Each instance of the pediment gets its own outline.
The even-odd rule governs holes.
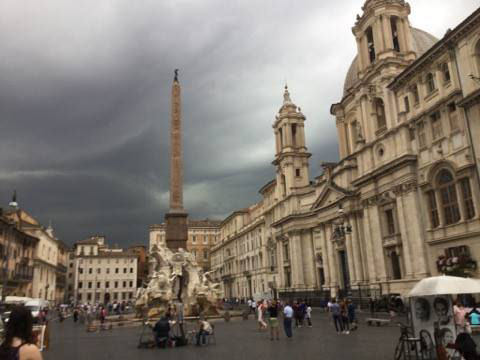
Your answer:
[[[345,197],[352,195],[352,192],[342,188],[332,182],[327,184],[315,201],[311,208],[313,210],[319,208],[325,207],[332,203],[334,203]]]

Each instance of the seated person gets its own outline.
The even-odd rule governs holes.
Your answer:
[[[168,317],[164,314],[160,319],[155,325],[153,329],[155,341],[158,347],[165,348],[168,342],[170,329],[170,325]]]
[[[206,335],[208,335],[212,334],[213,330],[212,325],[205,319],[200,319],[198,323],[199,327],[196,338],[196,345],[200,347],[200,339],[202,336],[202,344],[206,345]]]

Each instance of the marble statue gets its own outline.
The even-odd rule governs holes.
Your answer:
[[[149,280],[145,287],[138,289],[136,296],[136,307],[138,315],[144,317],[154,317],[166,312],[170,308],[174,308],[175,304],[182,302],[185,316],[194,316],[202,314],[212,315],[218,313],[217,304],[220,294],[220,284],[214,282],[211,276],[211,272],[205,272],[197,263],[193,255],[180,247],[176,253],[163,244],[152,247],[149,253]]]

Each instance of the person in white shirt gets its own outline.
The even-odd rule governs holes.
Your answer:
[[[308,327],[312,327],[311,316],[312,309],[310,304],[308,304],[306,310],[306,317],[308,325]]]
[[[285,307],[283,312],[284,314],[284,327],[285,333],[288,338],[292,338],[292,324],[293,310],[289,303],[287,303]]]

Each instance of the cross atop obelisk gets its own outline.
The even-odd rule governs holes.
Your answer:
[[[170,171],[170,207],[168,212],[165,216],[166,226],[166,243],[169,248],[175,250],[179,248],[186,248],[186,244],[188,236],[187,217],[188,216],[183,207],[183,165],[181,135],[181,91],[180,84],[178,80],[178,69],[175,69],[175,74],[172,87],[171,104],[171,148]]]

